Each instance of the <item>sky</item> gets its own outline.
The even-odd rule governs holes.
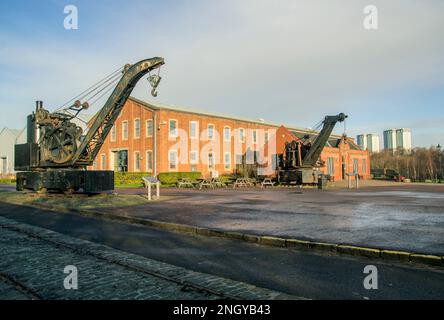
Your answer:
[[[133,96],[145,100],[270,122],[301,127],[311,127],[328,115],[344,112],[349,116],[345,126],[337,125],[336,133],[346,132],[351,138],[361,133],[377,133],[382,137],[382,131],[391,128],[411,128],[413,146],[444,145],[444,1],[440,0],[352,0],[201,0],[127,1],[107,0],[81,1],[44,0],[36,1],[0,1],[0,127],[23,128],[27,114],[34,110],[35,100],[43,100],[47,109],[54,110],[112,71],[125,64],[156,56],[164,57],[166,62],[161,71],[162,80],[157,98],[151,97],[148,82],[143,78],[133,92]],[[378,30],[367,30],[363,27],[364,7],[370,4],[378,8]],[[78,30],[64,29],[64,7],[73,4],[78,8]],[[96,112],[100,106],[100,102],[88,112]]]

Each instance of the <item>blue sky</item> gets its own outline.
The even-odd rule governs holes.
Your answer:
[[[379,11],[379,30],[365,31],[362,26],[364,7],[369,1],[327,0],[260,0],[116,1],[110,0],[80,1],[28,1],[0,2],[0,107],[2,111],[0,127],[21,128],[36,99],[44,100],[47,108],[53,110],[119,66],[153,56],[163,56],[167,63],[162,70],[163,79],[156,99],[150,97],[147,82],[142,79],[132,95],[142,99],[255,119],[262,118],[271,122],[309,127],[318,122],[325,114],[348,113],[347,134],[354,137],[357,133],[378,133],[387,128],[407,127],[412,129],[414,146],[444,145],[444,36],[444,2],[439,0],[412,1],[408,0],[372,1]],[[64,7],[69,4],[75,4],[79,11],[79,30],[64,30]]]

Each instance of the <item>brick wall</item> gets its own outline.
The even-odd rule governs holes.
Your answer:
[[[126,103],[119,117],[101,149],[95,162],[95,169],[102,170],[114,170],[115,156],[115,151],[128,150],[128,171],[154,172],[147,166],[147,152],[152,152],[153,160],[152,169],[156,160],[157,173],[175,171],[197,171],[202,172],[204,176],[209,176],[210,172],[208,161],[208,154],[212,152],[214,159],[214,170],[222,174],[232,173],[235,168],[236,156],[243,155],[249,150],[258,151],[268,158],[272,154],[285,153],[285,142],[291,141],[296,138],[288,129],[283,126],[279,127],[271,125],[181,111],[164,108],[150,108],[130,98]],[[353,172],[353,159],[358,159],[359,173],[368,179],[370,173],[370,163],[368,151],[352,150],[347,140],[343,141],[338,148],[330,148],[326,147],[321,155],[321,159],[326,162],[329,157],[334,158],[334,175],[337,180],[342,180],[342,159],[346,165],[346,172]],[[175,169],[170,167],[170,150],[177,150],[177,165]],[[190,130],[190,122],[195,123],[198,138],[191,137]],[[176,136],[170,135],[170,124],[171,120],[175,120]],[[151,119],[153,135],[147,137],[147,123]],[[154,134],[157,134],[157,159],[154,159]],[[196,151],[197,163],[192,163],[190,156],[190,151]],[[213,126],[214,140],[208,138],[209,125]],[[265,142],[266,132],[270,141],[276,141],[276,145],[270,146]],[[225,153],[229,154],[230,165],[226,167],[224,161]],[[230,135],[228,140],[224,138],[224,128],[229,128]],[[138,138],[136,134],[136,120],[140,121],[140,130]],[[136,168],[136,152],[140,153],[139,169]],[[253,131],[256,131],[256,143],[253,142]],[[123,132],[127,124],[127,137],[125,138]],[[242,129],[244,133],[244,141],[240,139]],[[363,173],[363,160],[367,162]],[[101,162],[106,162],[104,167]],[[326,166],[323,171],[327,172]]]

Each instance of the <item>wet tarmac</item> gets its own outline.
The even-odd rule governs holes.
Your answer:
[[[197,190],[170,188],[161,190],[162,195],[174,196],[172,200],[150,203],[136,207],[113,208],[112,212],[108,209],[97,209],[103,212],[198,226],[216,229],[262,235],[268,235],[380,248],[395,249],[417,252],[444,255],[444,185],[397,184],[393,185],[349,190],[345,189],[331,189],[325,190],[303,189],[302,193],[293,188],[253,189],[221,189]],[[119,189],[118,193],[144,194],[144,189]]]
[[[218,229],[265,235],[271,235],[321,241],[418,252],[444,255],[444,186],[436,185],[396,185],[389,187],[378,187],[349,190],[327,190],[305,189],[300,193],[295,189],[278,188],[265,190],[257,189],[225,189],[207,190],[163,189],[161,193],[178,196],[172,200],[124,209],[117,209],[112,212],[133,216]],[[132,189],[119,192],[143,192],[142,190]]]

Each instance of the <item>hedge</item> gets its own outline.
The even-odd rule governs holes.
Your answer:
[[[165,173],[160,173],[158,176],[159,181],[163,184],[170,185],[178,183],[178,179],[187,178],[193,180],[195,180],[201,178],[202,174],[199,172],[167,172]]]
[[[142,185],[142,177],[151,176],[152,176],[152,173],[138,172],[115,172],[114,175],[115,184],[118,185],[123,185],[138,184]]]
[[[142,184],[142,177],[152,176],[152,173],[140,172],[115,172],[115,185],[121,185]],[[161,173],[157,176],[160,182],[165,185],[169,185],[176,184],[179,179],[184,178],[188,178],[192,180],[198,179],[202,176],[200,172],[169,172],[165,173]]]
[[[1,178],[0,180],[0,184],[14,184],[16,183],[16,179],[14,178]]]

